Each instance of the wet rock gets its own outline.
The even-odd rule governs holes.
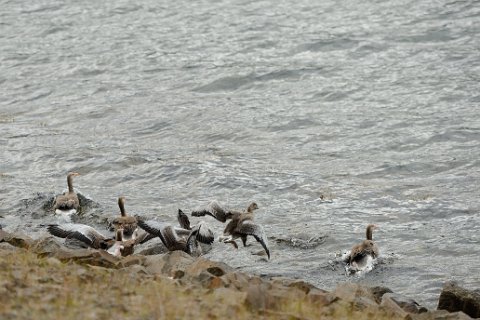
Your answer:
[[[394,293],[387,293],[383,295],[381,305],[385,307],[390,310],[394,311],[394,313],[399,314],[409,313],[416,314],[426,312],[428,311],[428,309],[420,305],[415,301],[402,295]]]
[[[371,286],[370,291],[373,295],[377,304],[380,304],[382,300],[383,295],[386,293],[390,293],[394,292],[390,289],[386,287],[376,286],[377,287],[372,287]]]
[[[439,299],[438,310],[445,310],[451,312],[462,311],[466,314],[474,318],[480,318],[480,293],[473,291],[465,289],[452,282],[447,282],[444,286]]]
[[[30,238],[24,235],[18,234],[10,233],[2,229],[0,229],[0,243],[4,242],[8,243],[13,246],[27,249],[32,245],[34,241]]]

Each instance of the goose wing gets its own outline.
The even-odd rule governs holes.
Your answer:
[[[201,221],[200,223],[195,226],[192,230],[192,233],[196,233],[195,238],[198,241],[205,244],[212,244],[214,241],[214,234],[213,232],[208,226],[205,222]],[[188,244],[188,239],[187,242]]]
[[[160,238],[163,244],[168,248],[167,243],[167,241],[165,237],[165,228],[166,228],[171,225],[168,224],[152,220],[145,221],[139,219],[137,222],[138,226],[142,229],[151,234]]]
[[[226,222],[226,220],[231,218],[232,214],[229,210],[223,209],[218,202],[214,200],[214,201],[210,202],[206,207],[197,209],[197,210],[192,211],[192,216],[197,216],[195,217],[209,215],[213,217],[221,222]]]
[[[255,223],[251,220],[244,220],[243,222],[238,225],[234,233],[238,233],[241,237],[241,235],[247,236],[249,235],[254,237],[262,246],[265,250],[269,260],[270,258],[270,253],[268,247],[268,240],[266,235],[262,226]]]
[[[176,232],[174,227],[169,225],[163,229],[163,235],[165,239],[165,244],[167,248],[171,251],[176,250],[180,250],[185,251],[185,246],[186,242],[184,238],[180,238]]]
[[[143,244],[147,242],[152,239],[156,238],[157,236],[153,234],[149,233],[145,231],[141,231],[135,239],[135,245],[139,244]]]
[[[191,229],[190,222],[188,216],[180,209],[179,208],[177,218],[180,226],[181,228],[189,230]]]
[[[107,238],[92,227],[82,224],[65,224],[61,225],[55,224],[50,224],[47,228],[48,232],[53,235],[62,238],[71,238],[76,239],[85,243],[90,246],[98,249],[98,244],[107,240]]]

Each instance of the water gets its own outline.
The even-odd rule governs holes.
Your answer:
[[[269,236],[272,260],[254,254],[262,248],[251,238],[252,247],[238,249],[218,243],[207,256],[248,272],[302,278],[328,290],[341,281],[358,281],[371,285],[383,285],[434,308],[443,283],[452,279],[469,288],[480,287],[479,238],[480,121],[478,116],[480,68],[480,5],[475,1],[320,1],[197,1],[66,1],[45,0],[32,2],[0,1],[0,222],[7,230],[31,233],[35,238],[46,234],[38,225],[53,218],[42,209],[52,196],[66,189],[66,172],[82,173],[75,180],[76,189],[89,199],[91,205],[80,221],[104,228],[100,221],[118,213],[116,197],[125,195],[127,212],[174,223],[177,209],[190,210],[215,199],[237,209],[245,208],[253,199],[261,206],[256,218]],[[381,229],[374,234],[384,261],[362,278],[346,277],[343,269],[328,262],[364,238],[366,224],[377,223]],[[224,227],[207,217],[218,233]],[[313,237],[322,241],[301,246]]]

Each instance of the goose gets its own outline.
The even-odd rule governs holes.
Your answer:
[[[74,239],[86,244],[89,248],[105,250],[109,253],[116,256],[126,256],[133,253],[133,247],[137,243],[133,240],[124,241],[123,236],[123,229],[117,229],[116,231],[115,238],[109,238],[105,236],[92,227],[84,224],[69,223],[61,225],[55,224],[50,224],[46,227],[49,233],[57,237],[68,239]]]
[[[199,243],[212,244],[214,240],[214,236],[212,230],[202,222],[193,227],[191,230],[172,226],[171,224],[159,222],[159,221],[138,219],[138,226],[142,229],[151,234],[160,238],[162,242],[169,251],[180,250],[192,255],[198,240]]]
[[[225,243],[231,243],[235,248],[239,248],[235,240],[241,238],[244,246],[247,246],[246,242],[248,236],[252,236],[261,244],[270,260],[270,252],[268,246],[268,240],[264,230],[263,226],[256,224],[253,220],[253,209],[251,212],[241,213],[237,213],[233,216],[231,221],[227,224],[224,230],[224,235],[219,240]],[[256,209],[259,207],[255,205]]]
[[[73,177],[81,175],[76,172],[70,172],[67,176],[68,191],[60,195],[55,198],[53,208],[56,214],[58,214],[69,220],[70,215],[77,213],[79,206],[79,200],[77,195],[74,190],[73,185]]]
[[[120,257],[124,257],[130,255],[134,253],[134,246],[136,243],[134,239],[128,240],[124,240],[123,237],[124,230],[122,229],[117,229],[116,232],[115,241],[111,247],[107,250],[107,252],[115,256]]]
[[[111,222],[111,224],[115,230],[123,229],[123,234],[124,240],[134,240],[138,236],[138,232],[137,221],[136,217],[127,215],[125,208],[125,197],[118,197],[118,204],[120,211],[120,216],[115,217]]]
[[[374,230],[378,228],[378,226],[373,224],[369,224],[366,229],[366,239],[360,243],[353,246],[351,250],[350,254],[347,259],[348,264],[358,269],[362,266],[366,264],[368,258],[370,257],[374,259],[379,256],[379,250],[372,238],[373,229]]]
[[[206,207],[202,208],[192,211],[191,215],[197,217],[202,216],[209,215],[213,217],[219,221],[225,223],[227,219],[231,219],[234,215],[238,214],[243,213],[243,211],[229,210],[224,209],[217,201],[213,200]],[[258,205],[254,202],[253,202],[247,207],[246,212],[249,213],[253,213],[254,210],[258,209]]]
[[[91,248],[96,249],[102,249],[107,250],[114,244],[115,240],[114,238],[109,238],[105,236],[92,227],[84,224],[72,223],[68,223],[64,224],[49,224],[47,227],[48,232],[53,235],[57,237],[68,239],[75,239],[80,241],[87,245]]]

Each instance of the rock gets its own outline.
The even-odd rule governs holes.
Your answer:
[[[230,287],[230,288],[239,290],[240,291],[246,291],[248,287],[251,276],[241,272],[229,272],[221,276],[226,287]]]
[[[232,272],[235,270],[226,264],[221,262],[217,262],[213,261],[200,257],[193,261],[194,262],[185,269],[186,274],[192,277],[196,277],[197,276],[204,271],[206,271],[213,276],[221,277],[228,272]]]
[[[37,254],[42,257],[47,257],[54,256],[56,252],[63,251],[61,250],[69,251],[71,250],[61,245],[52,237],[46,237],[48,238],[43,238],[35,241],[32,245],[31,250]]]
[[[377,304],[380,304],[382,300],[383,295],[386,293],[392,293],[393,291],[386,287],[376,286],[377,287],[372,287],[371,286],[370,291],[373,295]]]
[[[246,300],[246,305],[250,308],[254,310],[266,309],[268,303],[267,302],[268,299],[267,294],[269,288],[267,284],[263,282],[260,278],[254,276],[250,282],[246,290],[247,295]]]
[[[352,283],[342,283],[337,285],[337,286],[333,293],[335,296],[346,301],[352,302],[359,298],[363,298],[368,299],[371,303],[376,304],[376,300],[370,288],[362,286],[358,284]]]
[[[280,277],[276,278],[272,278],[272,282],[274,283],[278,283],[288,287],[293,287],[299,289],[305,293],[305,295],[309,293],[311,289],[317,289],[316,287],[309,283],[302,280],[292,279]]]
[[[387,309],[393,311],[393,313],[400,315],[406,315],[406,313],[416,314],[425,312],[429,311],[425,307],[421,306],[414,300],[406,297],[399,294],[393,293],[387,293],[383,295],[381,305]]]
[[[445,310],[451,312],[462,311],[471,317],[476,318],[480,318],[480,293],[462,288],[456,284],[452,282],[447,282],[444,286],[439,299],[438,310]]]
[[[462,312],[455,312],[451,313],[445,310],[433,310],[435,311],[430,311],[419,314],[414,314],[408,315],[406,319],[417,320],[466,320],[473,319],[469,317],[469,316]]]
[[[182,251],[173,251],[165,254],[157,255],[146,256],[143,264],[148,272],[152,274],[159,274],[171,277],[179,270],[185,273],[185,269],[194,262],[195,259],[186,253]]]
[[[73,261],[79,264],[85,264],[107,268],[117,268],[121,267],[119,264],[120,258],[112,255],[105,251],[101,250],[94,250],[81,249],[70,252],[62,252],[54,256],[63,262],[69,261]]]
[[[25,248],[27,249],[33,244],[34,240],[24,235],[10,233],[1,229],[0,230],[0,243],[2,242],[6,242],[16,247]]]
[[[12,245],[7,242],[0,242],[0,250],[3,251],[7,251],[11,252],[15,251],[20,249],[19,248]]]
[[[339,298],[335,296],[331,293],[321,289],[317,289],[315,288],[310,290],[305,298],[308,301],[317,305],[322,306],[330,305],[332,303],[338,301]]]
[[[138,254],[146,256],[152,255],[156,255],[168,253],[169,251],[163,244],[159,244],[145,249],[139,252],[138,253]]]
[[[146,259],[146,257],[141,255],[135,254],[134,255],[130,255],[119,260],[118,263],[119,267],[124,268],[129,267],[135,265],[143,265]]]

